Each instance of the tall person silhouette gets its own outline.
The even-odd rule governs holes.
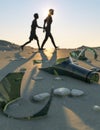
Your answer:
[[[34,16],[34,20],[32,21],[31,30],[30,34],[29,41],[22,45],[21,46],[22,51],[23,50],[25,45],[29,44],[34,38],[37,42],[38,48],[40,50],[39,40],[37,35],[36,34],[36,28],[43,28],[39,26],[38,27],[37,20],[39,17],[38,13],[35,13]]]
[[[51,41],[52,41],[53,45],[55,48],[56,50],[58,48],[55,43],[54,39],[51,33],[51,25],[53,20],[52,19],[52,15],[54,14],[54,10],[53,9],[49,9],[49,13],[45,20],[44,19],[43,32],[45,31],[46,32],[45,37],[41,46],[41,50],[43,50],[43,48],[48,38],[50,37]]]

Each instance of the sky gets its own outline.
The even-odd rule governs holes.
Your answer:
[[[38,24],[39,26],[43,26],[44,19],[47,17],[49,8],[53,8],[55,10],[53,17],[52,15],[53,20],[51,32],[55,40],[56,45],[60,47],[61,48],[76,48],[81,46],[84,45],[91,47],[96,47],[100,46],[100,0],[0,0],[0,40],[6,40],[16,44],[21,45],[25,43],[25,42],[29,40],[30,31],[31,27],[31,24],[33,20],[33,16],[34,12],[39,14]],[[42,29],[37,29],[37,34],[41,45],[43,40],[45,36],[45,34]],[[49,38],[45,45],[45,47],[49,48],[53,48],[53,46],[50,40]],[[35,40],[33,40],[29,45],[33,47],[37,48],[37,44]]]

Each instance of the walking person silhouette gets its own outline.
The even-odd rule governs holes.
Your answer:
[[[36,34],[36,28],[43,28],[39,26],[38,27],[37,20],[39,17],[38,13],[35,13],[34,16],[34,20],[32,21],[31,30],[30,34],[29,41],[22,45],[21,46],[22,51],[23,50],[25,45],[29,44],[34,38],[37,42],[38,48],[40,50],[39,40],[37,35]]]
[[[45,20],[44,19],[43,32],[46,32],[45,37],[41,46],[41,50],[45,49],[43,48],[48,38],[50,37],[51,41],[52,41],[53,45],[55,48],[56,50],[58,48],[55,43],[54,39],[51,33],[51,25],[53,20],[52,19],[52,15],[54,14],[54,10],[53,9],[49,9],[49,13]]]

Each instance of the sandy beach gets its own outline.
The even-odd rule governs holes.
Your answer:
[[[64,76],[60,75],[60,76],[62,80],[55,80],[55,75],[50,74],[39,69],[40,68],[52,66],[56,61],[57,59],[62,58],[68,57],[70,52],[76,49],[71,49],[61,48],[57,50],[53,49],[47,49],[42,51],[38,51],[38,50],[28,46],[22,51],[18,48],[16,49],[8,50],[5,48],[4,50],[1,46],[0,49],[0,81],[8,74],[12,72],[18,72],[22,69],[26,69],[26,70],[21,83],[20,93],[20,97],[21,97],[27,101],[23,103],[23,106],[19,107],[19,109],[15,109],[15,113],[19,112],[21,114],[25,114],[27,115],[33,112],[33,111],[36,112],[41,109],[42,106],[44,106],[47,100],[37,103],[32,102],[30,101],[30,97],[37,94],[46,92],[50,93],[52,86],[54,89],[63,87],[71,89],[78,89],[83,91],[84,95],[78,97],[74,97],[64,96],[63,97],[53,96],[53,99],[47,116],[38,119],[26,120],[20,120],[11,118],[4,116],[2,112],[0,112],[0,129],[3,130],[57,130],[100,130],[100,110],[97,110],[93,109],[95,105],[100,106],[100,79],[98,83],[88,83],[68,76]],[[94,57],[91,52],[87,52],[87,56],[91,62],[92,63],[86,63],[81,61],[77,61],[78,64],[86,68],[90,69],[93,67],[100,67],[100,49],[99,47],[95,48],[95,49],[98,55],[97,61],[96,59],[95,61]],[[35,80],[34,77],[42,77],[42,79]],[[39,63],[34,63],[34,60],[38,60],[42,62]]]

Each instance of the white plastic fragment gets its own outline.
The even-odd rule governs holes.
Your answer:
[[[34,96],[33,95],[33,100],[36,101],[42,101],[48,98],[50,95],[49,93],[42,93],[38,94]]]
[[[96,105],[94,105],[93,108],[94,111],[100,111],[100,106]]]
[[[58,88],[54,90],[54,95],[63,96],[71,95],[70,94],[70,89],[66,88]]]
[[[58,80],[62,80],[62,78],[60,77],[56,77],[53,79]]]
[[[32,77],[33,80],[43,80],[43,77],[42,77],[36,76],[38,77]]]
[[[74,96],[80,96],[84,94],[85,93],[81,90],[76,89],[72,89],[71,91],[71,95]]]

